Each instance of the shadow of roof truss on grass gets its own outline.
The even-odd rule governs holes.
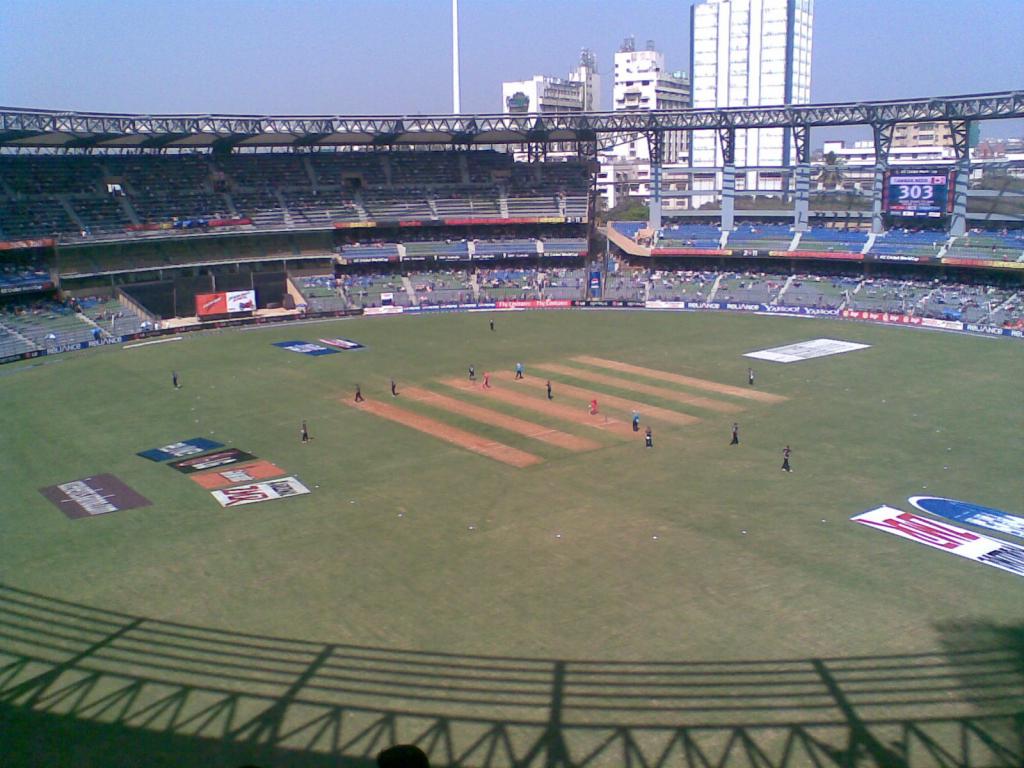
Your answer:
[[[232,632],[112,612],[0,585],[0,746],[5,766],[159,765],[371,766],[378,751],[396,743],[418,743],[436,766],[685,766],[772,766],[1002,766],[1017,768],[1024,763],[1024,627],[940,626],[943,649],[917,654],[723,662],[562,660],[468,655],[325,643]]]

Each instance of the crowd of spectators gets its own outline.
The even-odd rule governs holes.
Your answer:
[[[94,342],[135,333],[146,329],[145,321],[117,299],[94,296],[70,297],[61,302],[50,294],[43,295],[37,294],[30,297],[24,296],[7,300],[0,305],[0,357],[27,351],[88,341]]]
[[[657,232],[652,244],[654,248],[735,249],[758,249],[780,251],[810,251],[863,253],[879,256],[911,255],[937,258],[941,256],[1004,261],[1024,261],[1024,229],[983,230],[977,227],[961,237],[951,237],[945,230],[930,228],[895,227],[874,236],[872,241],[866,228],[814,226],[797,235],[789,225],[767,222],[745,222],[726,234],[717,225],[704,223],[675,223],[667,225]],[[645,222],[615,222],[611,225],[621,234],[643,245],[649,241]]]

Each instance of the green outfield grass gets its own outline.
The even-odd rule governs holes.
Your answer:
[[[470,655],[646,662],[869,657],[949,651],[1009,637],[1023,659],[1024,579],[849,522],[849,516],[884,503],[910,510],[906,497],[925,494],[954,497],[1024,515],[1021,400],[1024,348],[1017,342],[823,320],[671,313],[579,311],[371,318],[190,335],[179,341],[128,350],[111,347],[0,368],[0,465],[4,470],[0,541],[0,581],[16,588],[97,608],[200,627],[306,641]],[[599,441],[600,450],[576,453],[387,394],[389,379],[457,396],[438,379],[466,376],[466,369],[511,371],[517,360],[555,387],[573,384],[695,415],[702,421],[690,426],[654,425],[655,448],[501,403],[466,400]],[[134,454],[196,435],[212,438],[272,462],[309,485],[311,495],[225,510],[187,476]],[[600,371],[570,360],[579,355],[599,356],[745,388],[748,363],[757,370],[757,389],[790,398],[775,405],[716,396],[745,410],[721,414],[564,375],[542,374],[531,365],[552,362]],[[359,383],[365,393],[537,455],[544,463],[518,470],[344,405]],[[37,489],[99,473],[112,473],[153,502],[149,507],[86,519],[68,520]],[[819,337],[866,343],[870,349],[785,365],[749,360],[742,353]],[[948,700],[959,715],[1024,709],[1020,696],[979,697],[966,676],[948,680]],[[334,336],[358,340],[366,349],[310,358],[277,348],[271,342]],[[793,474],[780,472],[781,448],[792,445]],[[886,718],[891,712],[884,699],[858,716]],[[741,446],[728,446],[732,421],[740,422]],[[648,384],[672,386],[626,373],[600,372]],[[300,420],[307,419],[313,441],[299,443]],[[171,388],[172,369],[181,376],[182,389]],[[487,703],[464,710],[488,716]],[[0,654],[16,642],[3,636]]]

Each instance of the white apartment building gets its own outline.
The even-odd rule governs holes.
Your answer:
[[[548,113],[572,113],[586,111],[599,111],[601,103],[601,79],[597,69],[596,57],[589,49],[582,49],[578,64],[569,73],[567,79],[543,75],[535,75],[530,79],[519,81],[506,81],[502,83],[502,113],[507,114]],[[548,147],[548,157],[575,154],[575,148],[568,144],[556,144]],[[524,147],[517,146],[512,150],[516,161],[525,161],[529,158]]]
[[[502,112],[506,114],[600,111],[600,93],[601,83],[597,68],[596,56],[585,48],[581,53],[580,61],[566,79],[544,75],[536,75],[523,81],[507,81],[502,83]]]
[[[947,146],[933,143],[898,146],[892,145],[889,150],[888,159],[890,165],[942,164],[947,167],[956,163],[956,152],[951,145]],[[825,140],[822,146],[822,156],[834,155],[837,163],[842,166],[873,169],[875,162],[874,142],[870,140],[861,140],[850,143],[834,140]]]
[[[643,110],[685,109],[690,107],[690,83],[686,73],[679,71],[669,71],[666,66],[664,54],[656,50],[653,41],[649,41],[644,50],[636,50],[634,39],[628,38],[614,57],[613,111]],[[649,147],[644,135],[624,135],[619,137],[617,145],[602,155],[598,185],[607,206],[612,207],[624,196],[648,197],[650,191],[649,184],[651,176]],[[666,133],[663,151],[663,164],[682,162],[687,152],[685,132]]]
[[[691,7],[691,70],[694,108],[749,107],[809,103],[812,45],[813,0],[702,0]],[[735,144],[735,167],[783,166],[793,164],[796,155],[788,128],[737,130]],[[698,132],[693,135],[692,162],[694,166],[722,166],[722,154],[717,135],[709,132]],[[744,185],[749,189],[772,187],[777,174],[762,177],[750,172]]]
[[[503,112],[508,114],[540,112],[544,113],[565,112],[583,112],[582,84],[565,79],[541,75],[536,75],[529,79],[521,81],[508,81],[502,83],[502,94]]]
[[[687,109],[690,105],[690,85],[688,77],[682,72],[670,72],[666,69],[664,54],[654,49],[654,41],[649,41],[645,50],[636,50],[633,38],[628,38],[614,57],[613,111],[657,110],[662,109]],[[614,155],[622,159],[637,160],[649,160],[648,146],[644,137],[635,137],[615,148]],[[685,135],[681,132],[666,135],[663,163],[676,163],[685,150]]]

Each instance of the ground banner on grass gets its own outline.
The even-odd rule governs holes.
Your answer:
[[[40,492],[68,517],[72,519],[100,515],[111,512],[148,506],[152,503],[111,474],[102,474],[52,486],[41,488]]]
[[[351,340],[343,338],[321,338],[317,340],[322,344],[323,344],[343,350],[353,350],[366,348],[361,343]]]
[[[919,515],[883,505],[850,518],[860,524],[870,526],[898,536],[1018,575],[1024,577],[1024,547],[982,535]]]
[[[221,489],[242,483],[246,483],[278,477],[286,474],[285,471],[268,461],[262,460],[253,463],[230,467],[205,473],[192,475],[190,479],[204,488],[211,490]]]
[[[220,467],[254,460],[258,457],[235,448],[228,448],[223,450],[177,461],[171,463],[167,465],[186,474],[212,469]]]
[[[137,455],[156,462],[161,462],[192,455],[223,447],[223,444],[206,438],[198,437],[139,452]]]
[[[311,493],[296,477],[286,477],[280,479],[267,482],[254,483],[210,492],[223,507],[232,507]]]
[[[870,345],[825,338],[821,338],[744,354],[745,357],[783,363],[789,363],[838,354],[869,348]]]
[[[309,356],[319,356],[339,353],[338,349],[331,349],[314,343],[297,340],[272,343],[274,346]]]
[[[1024,518],[996,509],[958,500],[941,497],[925,496],[915,496],[908,499],[911,504],[921,510],[943,518],[973,525],[1024,539]]]

